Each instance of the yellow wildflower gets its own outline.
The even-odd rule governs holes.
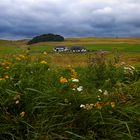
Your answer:
[[[74,79],[78,78],[77,77],[77,73],[73,74],[70,76]]]
[[[43,64],[47,64],[48,63],[44,60],[43,60],[39,63]]]
[[[7,66],[6,65],[5,69],[9,69],[11,67]]]
[[[68,82],[68,80],[66,78],[62,77],[60,77],[60,83],[62,83],[63,84]]]
[[[45,55],[49,54],[45,51],[42,53]]]
[[[7,75],[5,75],[4,78],[6,79],[11,78]]]
[[[75,73],[75,70],[73,69],[71,69],[71,73]]]
[[[71,69],[71,77],[74,79],[78,78],[77,77],[77,72],[73,69]]]
[[[21,112],[20,115],[22,117],[26,116],[25,115],[25,112]]]
[[[67,65],[68,70],[69,69],[72,69],[72,66],[71,65]]]
[[[20,58],[24,59],[27,58],[23,55],[19,55]]]
[[[95,102],[97,103],[94,105],[97,109],[101,109],[103,107],[103,103],[99,102]]]
[[[112,102],[110,103],[112,108],[116,107],[115,106],[115,102]]]
[[[0,81],[5,80],[5,78],[0,78]]]
[[[20,61],[22,59],[20,57],[16,57],[16,60]]]
[[[3,61],[0,65],[3,66],[5,66],[5,63]]]

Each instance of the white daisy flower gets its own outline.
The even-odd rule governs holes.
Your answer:
[[[85,106],[86,105],[82,104],[81,103],[80,108],[85,108]]]
[[[107,96],[108,95],[108,91],[106,89],[103,94]]]
[[[97,90],[102,93],[102,90],[100,89]]]
[[[78,92],[79,90],[79,92],[83,90],[83,86],[79,86],[77,89]]]
[[[79,82],[79,79],[73,79],[72,82]]]
[[[19,104],[19,100],[18,99],[15,103],[15,104]]]

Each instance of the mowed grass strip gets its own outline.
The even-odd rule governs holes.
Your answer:
[[[140,44],[88,44],[90,45],[85,45],[87,49],[94,50],[98,50],[113,51],[117,51],[115,50],[122,52],[140,52]]]

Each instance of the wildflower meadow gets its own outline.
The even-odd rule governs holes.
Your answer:
[[[135,67],[124,62],[119,61],[115,57],[110,60],[105,59],[102,55],[91,57],[86,67],[74,67],[68,64],[64,67],[54,67],[51,65],[51,61],[46,52],[40,54],[33,58],[30,52],[14,55],[10,58],[4,58],[0,60],[0,139],[3,140],[139,140],[140,138],[140,66]]]

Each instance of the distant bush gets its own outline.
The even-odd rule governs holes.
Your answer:
[[[64,37],[60,35],[57,35],[49,33],[50,34],[45,34],[38,36],[37,36],[32,39],[27,43],[28,45],[40,42],[53,41],[64,41]]]

